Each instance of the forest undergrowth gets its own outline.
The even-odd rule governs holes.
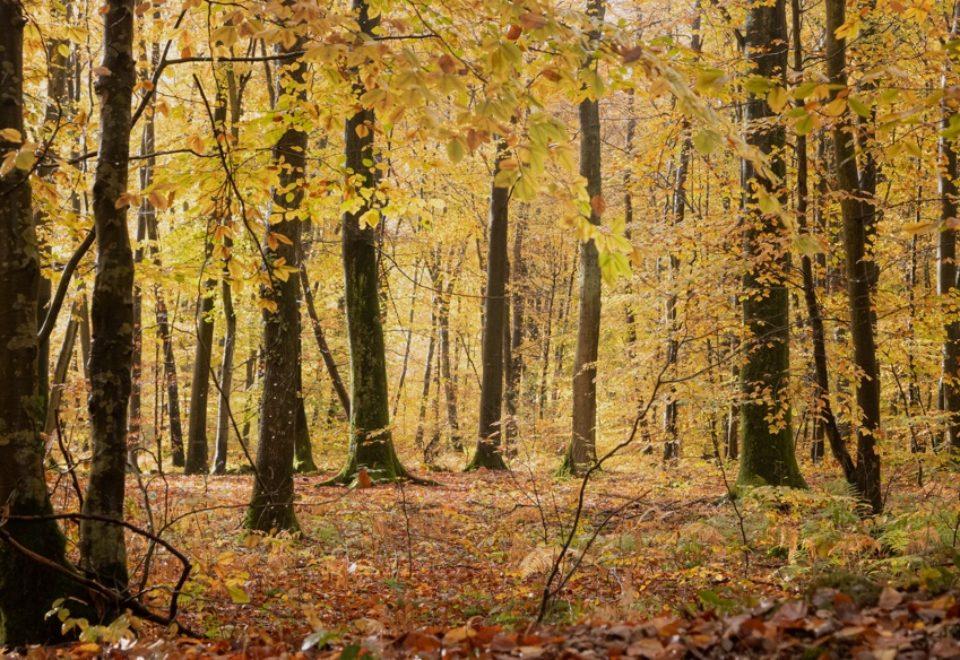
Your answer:
[[[269,536],[251,533],[241,526],[251,476],[237,475],[215,478],[144,474],[135,502],[148,492],[149,509],[138,505],[127,512],[130,522],[159,532],[189,557],[193,571],[181,595],[179,623],[200,638],[170,637],[171,630],[123,618],[108,627],[85,626],[79,641],[65,648],[74,653],[172,648],[210,653],[255,647],[268,656],[282,649],[349,654],[383,640],[403,640],[414,634],[452,643],[493,639],[494,632],[532,630],[547,578],[572,522],[580,480],[555,478],[548,464],[527,463],[510,473],[431,472],[435,484],[345,488],[322,486],[325,476],[299,476],[296,484],[301,534]],[[810,599],[827,588],[848,595],[856,605],[873,605],[886,589],[934,596],[949,592],[958,579],[960,502],[953,472],[928,455],[923,475],[909,459],[894,466],[884,514],[865,518],[830,464],[805,466],[810,490],[753,489],[730,500],[718,463],[703,458],[665,467],[643,454],[629,457],[593,478],[587,487],[582,519],[560,572],[573,577],[549,603],[544,623],[565,631],[571,624],[685,620],[729,616],[778,603]],[[146,604],[162,609],[181,571],[177,560],[158,551],[151,566]],[[128,538],[133,585],[138,583],[147,549],[145,538]],[[72,497],[66,484],[60,484],[54,500]],[[426,647],[407,651],[436,651],[425,638],[413,637]]]

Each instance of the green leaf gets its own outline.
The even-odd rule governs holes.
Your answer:
[[[701,153],[705,155],[709,155],[715,151],[721,146],[722,140],[720,135],[715,131],[707,129],[700,131],[693,135],[692,141],[695,148]]]
[[[449,141],[446,146],[447,155],[454,164],[459,163],[464,157],[466,153],[466,146],[462,138],[457,137]]]
[[[861,117],[865,118],[869,118],[871,113],[869,106],[865,102],[858,98],[850,95],[847,100],[848,105],[852,111]]]

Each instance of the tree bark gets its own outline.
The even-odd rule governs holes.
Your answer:
[[[344,384],[337,365],[327,342],[316,310],[312,291],[308,277],[305,264],[301,262],[300,273],[301,287],[314,334],[318,347],[325,365],[333,387],[346,415],[350,417],[350,397]]]
[[[577,475],[582,474],[596,461],[596,430],[597,418],[596,384],[601,310],[601,275],[596,241],[590,240],[580,244],[580,286],[579,319],[572,388],[573,405],[572,432],[561,471]],[[579,118],[581,135],[580,148],[580,175],[586,179],[588,195],[591,201],[590,224],[599,225],[601,220],[597,202],[602,199],[601,146],[599,100],[587,97],[579,103]],[[599,23],[604,20],[605,0],[588,0],[587,13],[598,26],[589,33],[591,51],[599,47],[600,32]],[[596,67],[595,57],[591,54],[584,64],[584,68]]]
[[[132,46],[134,27],[134,0],[107,0],[103,10],[104,44],[102,66],[108,73],[99,75],[96,86],[101,101],[100,144],[93,189],[94,216],[96,232],[97,260],[91,312],[92,322],[89,411],[92,424],[93,455],[83,510],[85,514],[123,519],[128,399],[131,389],[131,369],[133,342],[133,256],[128,233],[126,207],[116,202],[127,189],[131,124],[131,105],[135,74]],[[97,520],[83,520],[80,526],[81,566],[104,584],[121,591],[126,589],[128,579],[123,527]]]
[[[375,229],[360,220],[373,206],[375,194],[357,210],[344,212],[342,224],[342,242],[345,284],[345,292],[352,378],[350,440],[349,456],[346,465],[331,481],[338,483],[350,483],[362,468],[373,481],[392,481],[410,476],[399,461],[393,443],[389,415],[389,404],[384,339],[380,307],[377,251],[378,243]],[[345,155],[346,167],[355,186],[373,192],[376,187],[375,155],[373,138],[376,120],[374,110],[361,105],[358,100],[366,90],[358,72],[354,71],[353,93],[359,109],[345,122]],[[380,21],[380,16],[370,17],[366,0],[353,0],[352,6],[365,39],[370,37]]]
[[[880,374],[877,362],[871,294],[873,271],[867,256],[867,221],[870,214],[862,202],[854,144],[854,131],[848,110],[837,118],[833,131],[833,138],[838,189],[842,195],[840,202],[843,227],[851,340],[853,344],[854,363],[859,373],[856,384],[857,421],[857,490],[876,513],[882,509],[883,503],[881,488],[880,461],[875,449],[876,439],[880,429]],[[845,3],[841,0],[826,0],[825,50],[828,76],[831,83],[845,89],[847,85],[845,40],[837,38],[836,30],[845,23]],[[837,91],[830,93],[835,98]]]
[[[782,219],[777,212],[765,212],[760,208],[764,198],[785,202],[781,187],[787,171],[782,153],[786,144],[784,127],[777,123],[766,125],[774,114],[763,96],[752,94],[745,105],[746,140],[768,157],[769,174],[759,171],[750,160],[742,160],[742,180],[746,199],[743,240],[746,269],[743,278],[743,321],[749,345],[740,375],[742,401],[739,483],[799,487],[805,487],[795,456],[789,400],[789,299],[786,284],[790,263],[787,232]],[[745,51],[753,73],[782,86],[786,84],[787,38],[785,0],[776,0],[770,4],[750,6],[745,33]]]
[[[500,162],[506,158],[506,144],[501,140],[497,144],[490,201],[488,244],[482,347],[482,369],[478,437],[475,453],[467,467],[468,470],[483,468],[498,470],[507,469],[502,453],[502,416],[505,315],[506,308],[505,289],[507,262],[507,241],[509,201],[509,189],[496,185],[496,177],[500,170]]]
[[[209,380],[212,357],[214,326],[213,310],[214,306],[213,292],[216,286],[216,280],[209,276],[204,281],[203,290],[198,298],[195,317],[196,338],[192,377],[185,466],[184,473],[188,475],[207,473],[208,468],[207,414],[209,390]],[[205,238],[205,268],[209,268],[208,262],[213,252],[212,239],[209,235]]]
[[[0,178],[0,293],[0,383],[0,495],[6,513],[16,515],[44,515],[52,513],[42,465],[42,443],[38,433],[42,419],[38,362],[38,303],[40,268],[36,246],[36,225],[32,209],[30,181],[22,170],[15,168]],[[73,588],[61,575],[23,555],[0,539],[0,644],[10,647],[58,641],[61,637],[59,620],[44,617],[56,599],[71,596]],[[0,85],[0,130],[13,129],[23,136],[23,31],[26,20],[21,4],[15,0],[0,0]],[[33,522],[7,520],[2,530],[19,544],[59,564],[65,564],[65,539],[54,521]],[[20,148],[19,142],[0,137],[0,153]]]
[[[808,250],[801,253],[801,267],[804,297],[807,310],[807,320],[810,326],[814,364],[814,379],[815,419],[816,425],[827,438],[833,455],[840,465],[845,477],[854,485],[854,464],[846,448],[835,417],[830,399],[829,374],[826,347],[826,335],[821,307],[817,295],[812,259]],[[809,190],[808,179],[807,139],[805,135],[796,135],[796,208],[798,229],[802,233],[807,231],[808,201]],[[802,31],[802,12],[799,0],[791,0],[791,8],[793,39],[793,67],[796,72],[803,73]],[[811,456],[816,460],[822,451],[813,450]],[[816,433],[814,433],[814,444],[818,442]]]
[[[302,255],[301,234],[308,134],[291,121],[274,147],[272,157],[279,171],[279,181],[273,193],[273,217],[268,228],[267,257],[271,285],[261,295],[269,302],[263,313],[263,344],[264,368],[260,410],[259,440],[256,461],[257,476],[246,520],[246,527],[266,532],[300,529],[293,507],[294,493],[293,469],[297,439],[306,431],[301,396],[301,325],[299,303],[300,282],[299,277]],[[299,56],[279,70],[277,77],[278,103],[285,104],[292,119],[297,120],[305,101],[306,62]],[[306,39],[299,35],[290,48],[280,46],[279,54],[301,51]],[[292,1],[284,4],[285,20],[294,15]],[[285,277],[279,277],[276,268],[290,268]],[[277,236],[271,248],[270,231]],[[290,23],[287,29],[303,29]]]
[[[942,386],[941,409],[947,415],[946,430],[947,443],[953,451],[960,450],[960,318],[954,310],[959,287],[957,261],[958,192],[956,180],[959,174],[957,153],[952,139],[941,136],[939,142],[941,169],[938,176],[941,208],[941,230],[939,234],[937,273],[937,289],[945,310],[946,320],[944,324],[945,339],[942,350]],[[945,98],[942,103],[942,127],[947,130],[950,118],[956,111]],[[951,37],[956,38],[960,16],[960,2],[955,8],[951,26]],[[952,60],[948,72],[953,79]],[[946,87],[948,77],[945,73],[943,82]]]

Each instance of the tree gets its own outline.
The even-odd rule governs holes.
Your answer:
[[[784,222],[774,206],[786,201],[780,189],[786,173],[783,151],[786,143],[785,130],[780,122],[768,123],[774,114],[764,95],[751,92],[745,107],[746,141],[767,157],[766,172],[749,159],[742,161],[742,179],[746,201],[743,222],[746,271],[743,276],[743,323],[749,343],[740,373],[741,403],[739,483],[802,487],[806,485],[800,473],[794,450],[788,392],[790,328],[789,300],[786,282],[790,261]],[[746,55],[753,73],[781,86],[785,85],[788,47],[786,24],[785,0],[776,0],[771,4],[752,5],[748,13],[744,35]]]
[[[186,455],[184,473],[189,475],[206,473],[208,469],[208,455],[207,422],[209,387],[214,331],[214,291],[217,283],[210,271],[204,279],[203,286],[197,300],[195,318],[196,340],[192,374]],[[207,264],[213,253],[213,242],[209,225],[204,243],[204,270],[211,267]],[[225,202],[221,199],[216,203],[221,209]]]
[[[384,338],[380,308],[377,234],[370,216],[378,214],[375,204],[376,173],[374,145],[375,111],[359,101],[366,90],[358,70],[353,69],[353,92],[356,111],[345,122],[344,139],[346,168],[353,191],[369,191],[359,209],[344,211],[342,221],[342,249],[351,374],[350,443],[347,464],[331,481],[335,483],[351,483],[362,469],[374,481],[389,481],[410,477],[396,455],[390,425]],[[352,0],[360,31],[359,40],[370,40],[380,21],[380,16],[372,16],[365,0]]]
[[[510,189],[498,184],[496,176],[500,171],[500,164],[506,157],[506,143],[501,140],[497,143],[493,181],[490,199],[487,270],[484,304],[482,352],[482,376],[478,438],[476,449],[473,457],[467,466],[468,470],[483,468],[498,470],[507,469],[502,454],[502,413],[504,374],[504,347],[506,299],[505,289],[508,241],[508,217]]]
[[[273,217],[267,229],[266,255],[270,284],[264,292],[263,333],[264,372],[260,408],[260,423],[254,489],[246,520],[247,527],[267,532],[279,530],[296,530],[300,527],[293,508],[294,488],[293,478],[295,443],[305,421],[300,394],[301,319],[299,306],[302,214],[305,179],[307,133],[301,128],[303,120],[300,115],[305,97],[306,62],[301,57],[294,57],[278,71],[277,111],[285,113],[288,124],[273,149],[272,158],[279,172],[278,181],[273,192]],[[279,54],[295,53],[303,50],[304,38],[299,35],[292,44],[278,46]],[[293,29],[294,2],[284,4],[288,29]]]
[[[942,386],[941,409],[948,414],[947,427],[947,441],[952,450],[960,449],[960,319],[953,310],[954,303],[951,299],[957,295],[960,284],[956,262],[957,250],[958,191],[956,182],[960,171],[954,137],[949,136],[950,120],[957,110],[946,95],[941,102],[943,132],[939,139],[941,166],[938,177],[940,193],[942,227],[939,233],[937,275],[937,292],[944,300],[945,312],[948,316],[945,322],[945,338],[942,350]],[[955,39],[960,28],[960,3],[956,3],[950,26],[950,37]],[[956,76],[953,70],[956,50],[951,50],[943,85],[947,86],[947,80]]]
[[[572,434],[561,471],[579,475],[596,461],[596,434],[597,414],[596,387],[601,305],[601,277],[598,248],[595,241],[591,239],[580,242],[580,286],[579,319],[573,377],[573,403]],[[580,139],[580,174],[585,180],[591,207],[589,222],[594,225],[600,225],[603,203],[602,190],[600,116],[598,99],[589,94],[579,103]],[[596,68],[594,51],[598,48],[605,11],[605,0],[588,0],[587,15],[595,25],[588,35],[588,53],[583,69]]]
[[[857,491],[878,513],[883,505],[880,476],[880,460],[875,448],[877,436],[880,430],[880,373],[877,361],[871,290],[874,279],[872,262],[867,259],[867,221],[873,218],[874,211],[865,207],[861,193],[851,114],[846,107],[835,122],[833,130],[834,161],[842,215],[849,315],[854,364],[859,372],[856,384],[856,404],[857,462],[856,469]],[[837,91],[847,87],[845,38],[839,37],[837,32],[845,22],[845,8],[843,0],[826,0],[825,49],[828,76],[835,89],[830,98],[836,98]]]
[[[83,510],[84,514],[123,520],[128,399],[130,395],[133,340],[133,256],[128,232],[125,197],[128,175],[132,93],[135,81],[135,70],[132,46],[134,27],[134,0],[107,0],[103,13],[104,39],[102,67],[95,85],[100,99],[100,145],[93,189],[93,204],[96,233],[97,261],[91,307],[92,327],[89,409],[92,428],[93,454]],[[121,592],[126,589],[128,579],[123,528],[117,524],[87,517],[80,524],[81,567],[107,586]]]
[[[65,540],[55,520],[15,520],[11,516],[44,516],[52,513],[42,465],[42,442],[38,434],[43,424],[40,386],[38,326],[37,319],[40,272],[30,182],[24,168],[14,168],[0,177],[0,296],[0,347],[0,442],[0,500],[4,507],[0,538],[0,644],[10,647],[56,641],[60,636],[60,623],[44,617],[56,599],[72,595],[76,588],[64,576],[24,554],[23,549],[37,554],[57,564],[66,565]],[[24,133],[23,110],[23,31],[26,21],[22,5],[15,0],[0,0],[0,91],[0,153],[20,150]]]

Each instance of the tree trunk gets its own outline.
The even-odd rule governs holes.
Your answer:
[[[519,431],[518,415],[521,393],[521,384],[524,368],[524,362],[520,349],[523,339],[525,304],[525,287],[526,269],[522,251],[524,225],[522,221],[517,223],[512,248],[512,260],[510,274],[510,305],[509,322],[505,328],[505,340],[504,351],[509,353],[509,361],[505,361],[506,372],[505,377],[506,394],[505,399],[507,445],[514,454],[516,450],[515,442]]]
[[[101,101],[100,144],[93,189],[93,200],[97,250],[97,261],[92,303],[92,340],[90,360],[91,387],[89,409],[92,426],[93,454],[83,510],[85,514],[123,519],[126,447],[127,409],[131,386],[131,369],[133,342],[133,256],[128,233],[126,206],[116,203],[127,189],[132,92],[135,81],[135,69],[132,48],[134,28],[134,0],[106,0],[104,12],[104,52],[102,66],[108,73],[99,75],[96,86]],[[96,520],[83,520],[80,526],[81,568],[96,576],[101,583],[121,591],[126,589],[128,579],[123,527]]]
[[[799,487],[805,487],[795,456],[789,400],[789,299],[786,284],[790,263],[787,232],[782,219],[777,213],[766,213],[760,208],[763,197],[786,201],[780,189],[787,170],[782,153],[786,144],[784,127],[778,124],[766,125],[774,114],[763,96],[752,94],[745,107],[747,141],[768,156],[769,175],[757,170],[751,160],[742,160],[742,183],[746,199],[743,242],[746,271],[743,277],[743,320],[749,344],[740,376],[742,403],[739,483]],[[746,21],[745,50],[753,72],[782,86],[786,84],[787,40],[785,0],[776,0],[771,4],[751,6]]]
[[[236,344],[237,323],[233,300],[232,277],[230,273],[230,262],[233,257],[233,242],[231,236],[235,224],[231,213],[225,219],[225,225],[229,231],[225,232],[223,240],[224,263],[221,272],[221,296],[225,325],[222,357],[219,377],[218,406],[214,456],[212,472],[216,474],[224,474],[226,469],[231,423],[231,404],[230,400],[233,387],[233,373]],[[242,114],[241,95],[232,66],[228,65],[223,73],[226,99],[229,111],[229,131],[232,138],[231,144],[237,144],[239,140],[239,124]]]
[[[426,463],[426,455],[423,441],[425,430],[426,416],[433,371],[433,365],[436,343],[438,319],[439,294],[434,293],[431,312],[431,321],[428,345],[424,368],[423,382],[414,441],[415,447],[423,453]]]
[[[207,277],[204,282],[204,290],[198,299],[195,319],[196,339],[192,378],[185,467],[184,473],[188,475],[206,473],[208,469],[207,415],[209,388],[209,379],[212,357],[214,326],[213,311],[214,305],[213,294],[216,284],[215,278]],[[205,264],[213,253],[212,239],[208,234],[205,247],[206,255]]]
[[[872,269],[866,258],[868,212],[861,199],[856,157],[853,144],[854,135],[849,112],[845,110],[837,119],[833,132],[835,162],[843,226],[851,339],[853,343],[854,363],[859,373],[856,384],[857,420],[857,480],[859,493],[877,513],[883,506],[880,475],[880,461],[875,449],[876,437],[880,430],[880,374],[877,362],[871,297]],[[847,86],[845,40],[836,38],[836,30],[845,22],[845,8],[843,0],[826,0],[825,50],[828,75],[832,84],[843,88]]]
[[[141,442],[142,392],[142,350],[143,342],[142,319],[142,290],[135,277],[133,308],[134,325],[133,334],[134,340],[132,357],[131,380],[131,389],[128,419],[129,429],[127,443],[127,467],[135,472],[139,472],[138,457]],[[155,212],[154,206],[149,199],[143,199],[138,212],[136,235],[137,247],[134,256],[134,264],[135,276],[144,256],[143,244],[147,236],[147,226]],[[147,119],[141,141],[141,156],[154,153],[155,148],[154,123],[152,113]],[[152,183],[155,158],[149,157],[144,160],[140,173],[140,192],[146,191]]]
[[[460,434],[455,376],[454,371],[451,366],[450,343],[450,301],[453,284],[452,277],[441,298],[438,319],[438,330],[440,349],[440,367],[446,405],[447,421],[449,429],[451,445],[455,451],[462,452],[464,448]],[[463,259],[463,251],[460,253],[460,264]],[[439,282],[434,285],[439,287]]]
[[[308,134],[298,128],[305,97],[306,62],[297,57],[281,68],[277,76],[278,103],[286,101],[291,109],[284,118],[290,122],[274,147],[272,157],[279,172],[279,180],[273,192],[273,207],[266,248],[270,282],[261,295],[268,303],[263,312],[263,346],[264,368],[260,410],[259,440],[256,461],[257,474],[245,524],[249,528],[266,532],[299,529],[299,524],[293,507],[294,493],[293,472],[297,441],[306,430],[301,397],[301,325],[299,303],[300,282],[298,276],[302,261],[301,230]],[[289,48],[280,46],[279,54],[301,51],[306,40],[300,35]],[[281,264],[294,270],[280,279],[273,269]],[[286,28],[302,30],[303,26],[289,24]],[[279,238],[270,240],[271,233]]]
[[[229,279],[230,275],[225,262],[222,273],[221,286],[221,295],[225,325],[222,359],[219,378],[220,390],[218,394],[218,405],[216,439],[212,473],[220,476],[226,472],[230,430],[231,426],[230,413],[230,395],[232,391],[233,366],[236,344],[236,315],[233,304],[232,289]]]
[[[939,140],[940,159],[942,167],[939,176],[942,227],[939,233],[937,281],[939,295],[945,310],[945,338],[942,350],[942,386],[941,409],[947,415],[946,432],[947,442],[953,451],[960,449],[960,316],[954,311],[955,301],[959,287],[956,249],[958,214],[958,193],[956,181],[959,173],[957,153],[951,138],[941,136]],[[942,103],[942,127],[946,129],[953,111],[944,99]],[[954,11],[951,28],[951,37],[957,35],[960,6],[958,2]],[[944,85],[948,81],[945,74]]]
[[[507,241],[509,201],[509,189],[496,185],[496,177],[500,170],[500,162],[506,158],[506,144],[501,140],[497,144],[493,177],[494,182],[491,188],[486,277],[482,347],[482,370],[478,438],[475,453],[467,467],[468,470],[483,468],[498,470],[507,469],[502,454],[502,416],[505,315],[506,310],[505,289],[507,262]]]
[[[561,471],[579,475],[586,471],[596,460],[596,428],[597,418],[596,383],[601,310],[601,278],[598,249],[595,241],[589,240],[580,244],[580,287],[579,320],[574,367],[572,396],[573,402],[572,434]],[[591,201],[590,223],[599,226],[601,219],[598,209],[602,204],[601,147],[599,100],[587,97],[579,103],[579,116],[581,136],[580,149],[580,175],[586,179],[587,193]],[[605,7],[604,0],[588,0],[587,11],[590,18],[599,24],[589,34],[592,49],[599,47],[600,31],[599,25],[604,19]],[[592,53],[584,64],[585,69],[597,66]]]
[[[58,432],[56,422],[60,404],[68,373],[70,363],[74,355],[76,340],[79,328],[79,321],[77,317],[80,310],[80,297],[73,302],[71,313],[66,327],[49,389],[49,395],[46,407],[46,413],[44,427],[44,432],[49,436]]]
[[[36,231],[29,180],[22,170],[15,168],[0,178],[0,293],[0,368],[0,497],[6,515],[46,515],[52,513],[42,466],[42,443],[38,433],[40,426],[37,322],[40,266],[36,249]],[[19,553],[7,540],[11,540],[58,564],[65,564],[65,541],[55,521],[26,521],[6,520],[0,541],[0,645],[14,647],[30,644],[55,642],[61,638],[60,621],[44,616],[56,599],[70,596],[74,590],[71,584],[56,572]],[[21,4],[15,0],[0,0],[0,85],[0,131],[11,128],[23,136],[23,29],[26,21]],[[0,153],[18,149],[20,143],[0,136]]]
[[[347,416],[350,417],[350,398],[341,376],[335,360],[325,338],[315,306],[313,294],[308,277],[305,264],[301,262],[300,271],[300,277],[301,287],[315,338],[333,387],[342,406]]]
[[[373,481],[391,481],[409,476],[397,457],[392,438],[389,414],[389,403],[384,339],[380,308],[376,230],[363,217],[375,207],[368,199],[358,210],[345,212],[342,221],[342,243],[345,283],[345,293],[352,377],[350,440],[349,456],[346,465],[331,481],[337,483],[351,483],[362,468]],[[372,108],[361,108],[345,122],[345,161],[355,186],[372,192],[376,186],[374,142],[375,114]],[[380,16],[370,17],[366,0],[352,0],[361,32],[368,38],[379,24]],[[353,94],[358,100],[367,89],[354,70]]]

